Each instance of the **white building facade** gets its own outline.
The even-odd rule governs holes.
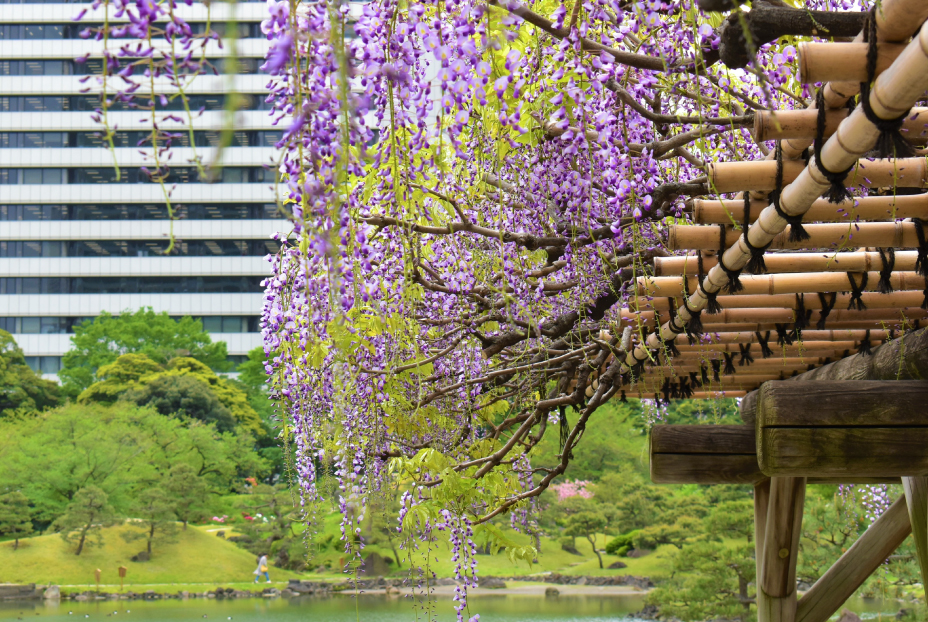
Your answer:
[[[280,219],[273,199],[274,147],[281,130],[273,125],[264,102],[268,77],[259,71],[268,44],[258,25],[267,12],[263,2],[243,2],[235,8],[240,37],[237,43],[241,76],[199,75],[188,89],[191,110],[206,109],[194,122],[194,145],[203,162],[210,162],[222,126],[224,94],[232,86],[243,95],[243,109],[237,113],[234,143],[223,151],[221,179],[214,183],[200,182],[195,168],[186,164],[194,152],[187,139],[175,142],[172,166],[175,252],[164,256],[172,230],[161,188],[139,172],[139,166],[150,165],[135,146],[143,129],[139,110],[115,109],[109,112],[110,124],[118,127],[116,157],[121,165],[121,177],[116,179],[112,153],[100,145],[100,126],[90,117],[98,96],[81,92],[94,82],[80,79],[93,69],[73,59],[99,50],[100,43],[80,38],[78,32],[94,22],[92,13],[79,23],[71,20],[85,4],[49,4],[20,0],[0,0],[0,328],[12,332],[34,369],[50,376],[58,371],[75,324],[105,311],[116,314],[146,307],[178,317],[200,317],[215,341],[225,341],[234,361],[261,344],[258,325],[262,299],[260,282],[270,271],[264,256],[278,249],[270,234],[287,230],[286,221]],[[209,15],[202,4],[180,8],[191,25],[204,25]],[[213,3],[212,25],[222,33],[231,8],[224,3]],[[226,51],[210,42],[206,55],[218,68]]]

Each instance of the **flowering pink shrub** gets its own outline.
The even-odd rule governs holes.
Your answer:
[[[591,499],[595,494],[587,487],[592,483],[584,480],[565,480],[564,482],[550,485],[550,489],[556,493],[558,501],[563,501],[569,498],[578,496],[585,499]]]

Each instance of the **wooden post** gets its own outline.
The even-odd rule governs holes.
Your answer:
[[[94,571],[97,592],[101,591],[100,590],[100,584],[102,572],[99,568]]]
[[[122,591],[124,588],[124,579],[127,573],[127,567],[123,566],[118,567],[118,572],[120,579],[120,590]]]
[[[919,564],[923,581],[923,591],[928,584],[928,534],[928,477],[921,476],[903,477],[902,480],[911,528],[916,547],[916,554]]]
[[[912,532],[904,506],[904,499],[900,498],[869,527],[832,567],[828,569],[799,601],[797,607],[796,622],[826,622],[905,539]]]
[[[758,581],[758,622],[794,622],[797,602],[796,581],[796,568],[806,483],[806,478],[776,477],[771,478],[762,560]]]

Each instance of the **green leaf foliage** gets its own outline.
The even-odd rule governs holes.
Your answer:
[[[114,404],[118,399],[141,405],[151,404],[161,415],[177,414],[210,423],[215,423],[217,428],[224,431],[240,428],[254,435],[265,435],[265,425],[250,403],[248,394],[239,384],[216,375],[206,364],[189,357],[172,358],[166,365],[159,364],[143,353],[123,354],[113,362],[100,368],[98,372],[99,381],[92,384],[78,396],[78,403]]]
[[[124,402],[108,407],[95,404],[68,405],[33,416],[0,421],[0,471],[3,475],[3,484],[26,495],[35,509],[35,520],[46,525],[63,514],[81,489],[92,486],[106,494],[109,503],[119,514],[128,515],[141,492],[153,487],[163,487],[180,464],[186,464],[206,485],[212,496],[227,493],[235,482],[245,477],[263,475],[265,467],[260,457],[252,451],[254,441],[248,434],[217,431],[215,427],[195,420],[184,421]]]
[[[31,535],[34,530],[31,518],[33,513],[28,498],[19,491],[13,491],[0,496],[0,536],[14,538],[13,550],[18,549],[19,539]]]
[[[44,379],[27,366],[23,353],[9,332],[0,330],[0,417],[8,416],[18,411],[40,410],[57,405],[60,401],[59,389],[56,383]]]
[[[97,486],[90,485],[79,489],[65,509],[63,514],[57,518],[52,527],[57,531],[66,542],[75,546],[75,555],[80,555],[86,547],[102,544],[102,528],[115,524],[119,519],[115,510],[109,503],[108,495]]]
[[[208,333],[203,330],[202,323],[189,317],[173,320],[166,312],[156,313],[150,308],[144,308],[134,312],[126,311],[117,317],[105,312],[77,327],[71,339],[73,348],[62,358],[62,369],[58,374],[68,395],[76,395],[99,379],[98,372],[103,366],[113,362],[121,355],[129,353],[144,354],[157,363],[163,364],[178,356],[191,357],[214,369],[222,371],[228,368],[226,343],[222,342],[213,343]]]

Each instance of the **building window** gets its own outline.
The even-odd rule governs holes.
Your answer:
[[[57,374],[61,369],[61,363],[62,357],[58,356],[25,356],[26,365],[38,373],[45,374]]]

